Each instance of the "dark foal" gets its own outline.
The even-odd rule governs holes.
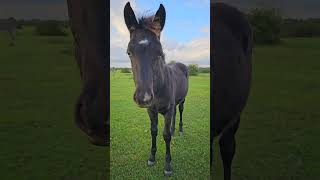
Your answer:
[[[137,20],[129,2],[125,5],[124,12],[124,16],[125,22],[130,33],[130,40],[127,51],[129,57],[130,57],[134,80],[136,88],[134,95],[134,101],[141,107],[147,109],[151,122],[151,129],[152,143],[150,156],[147,164],[151,166],[155,164],[155,155],[157,150],[156,143],[156,139],[158,131],[158,113],[162,114],[165,120],[163,134],[166,145],[166,151],[164,171],[164,175],[171,175],[172,173],[170,147],[171,137],[174,132],[175,124],[176,106],[179,105],[180,119],[180,132],[182,132],[182,118],[183,106],[188,89],[188,70],[186,66],[180,63],[166,64],[164,55],[160,41],[160,35],[165,23],[166,13],[162,3],[155,15],[150,17],[143,17]]]
[[[245,17],[241,12],[234,8],[222,3],[211,3],[211,57],[213,70],[211,74],[211,83],[213,91],[211,95],[211,109],[212,107],[210,144],[211,152],[211,172],[213,176],[213,167],[212,163],[213,153],[213,141],[214,137],[220,136],[219,143],[220,147],[220,151],[222,158],[224,170],[224,180],[231,180],[231,167],[236,147],[235,134],[239,126],[240,119],[240,115],[245,106],[248,97],[251,84],[251,63],[253,42],[252,39],[252,32],[249,23]]]
[[[108,70],[109,66],[108,52],[109,36],[108,30],[109,32],[108,17],[104,14],[110,10],[106,1],[67,0],[71,29],[74,37],[75,53],[76,60],[80,70],[80,74],[82,82],[82,91],[76,104],[75,113],[75,121],[77,126],[87,135],[90,142],[95,145],[104,146],[109,145],[110,122],[109,119],[109,90],[108,86],[109,76]]]

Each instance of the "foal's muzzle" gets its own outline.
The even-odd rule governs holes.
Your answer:
[[[134,100],[139,107],[145,108],[150,106],[154,97],[154,93],[152,91],[148,90],[145,91],[137,89],[135,93],[134,94]]]

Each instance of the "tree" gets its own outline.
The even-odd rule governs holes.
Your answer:
[[[124,73],[131,73],[131,72],[130,68],[121,68],[121,72]]]
[[[190,64],[189,66],[188,64],[189,75],[192,76],[197,76],[199,72],[199,66],[196,64]]]
[[[63,24],[59,23],[61,22],[50,20],[52,21],[43,21],[36,24],[36,28],[35,31],[37,35],[44,36],[66,36],[67,34],[65,30],[64,29]]]
[[[249,20],[252,26],[254,42],[260,44],[272,44],[280,42],[280,31],[282,22],[282,18],[280,15],[279,11],[275,9],[255,9],[249,13]]]

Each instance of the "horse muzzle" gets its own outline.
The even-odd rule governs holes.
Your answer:
[[[150,106],[151,106],[152,102],[154,98],[154,93],[151,91],[139,91],[137,90],[134,94],[134,100],[138,106],[142,108],[146,108]]]

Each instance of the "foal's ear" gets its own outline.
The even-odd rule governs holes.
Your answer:
[[[125,22],[127,27],[130,32],[130,33],[135,30],[138,25],[138,23],[135,15],[133,10],[132,9],[130,5],[130,2],[127,2],[124,8],[124,16]]]
[[[156,13],[154,17],[153,22],[155,25],[154,30],[156,34],[160,37],[160,34],[163,28],[164,28],[166,16],[166,12],[164,7],[161,3],[160,6]]]

